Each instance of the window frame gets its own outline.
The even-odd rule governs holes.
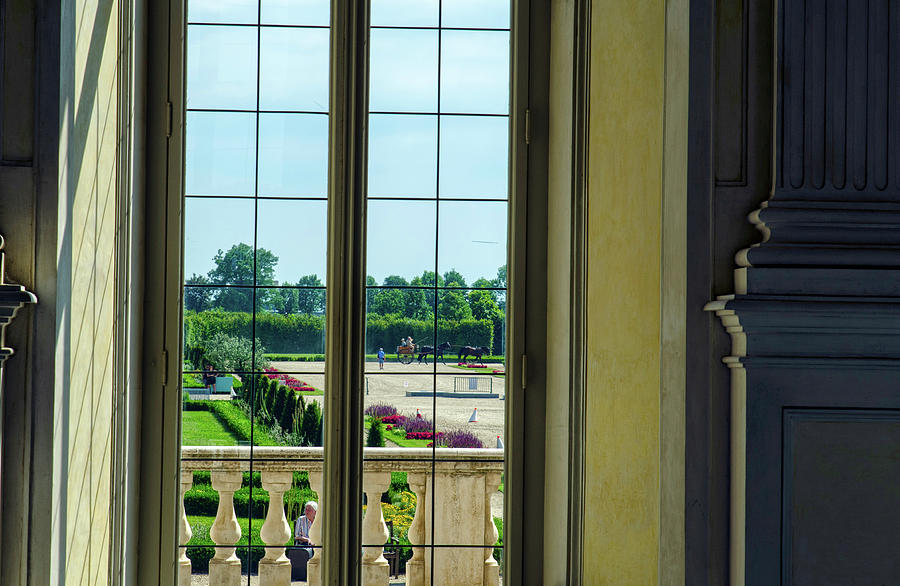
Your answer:
[[[145,241],[154,247],[145,251],[145,278],[139,506],[138,583],[174,583],[177,576],[177,526],[179,503],[181,376],[184,208],[184,161],[186,0],[146,3],[147,62],[146,81],[146,192]],[[368,61],[368,2],[332,1],[328,213],[328,264],[326,370],[325,468],[322,500],[327,501],[328,523],[323,525],[323,584],[358,584],[361,516],[362,493],[362,398],[363,364],[346,357],[361,356],[365,338],[365,208],[367,96],[365,92]],[[540,350],[546,346],[545,325],[539,317],[546,314],[546,128],[529,123],[530,110],[545,109],[548,99],[547,70],[549,3],[539,0],[512,0],[511,28],[510,163],[508,234],[507,379],[504,532],[503,576],[510,583],[527,583],[526,576],[541,576],[540,539],[525,539],[525,535],[542,535],[543,518],[538,514],[543,500],[543,407],[546,391]],[[527,372],[524,359],[529,350],[533,357]],[[532,46],[541,59],[532,63]],[[525,314],[532,316],[526,330]]]

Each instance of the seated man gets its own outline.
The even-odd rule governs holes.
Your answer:
[[[312,543],[309,538],[309,530],[315,518],[317,511],[317,503],[314,501],[308,501],[304,508],[304,514],[296,519],[294,527],[294,541],[295,545],[311,545]],[[308,546],[306,549],[310,559],[314,554],[314,549]]]

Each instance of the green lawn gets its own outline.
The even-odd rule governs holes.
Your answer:
[[[411,447],[415,448],[422,447],[427,447],[427,444],[431,442],[431,440],[423,440],[405,439],[405,431],[396,432],[395,429],[390,430],[386,430],[384,424],[382,424],[382,430],[384,438],[393,442],[400,447]],[[367,416],[367,426],[370,419]]]
[[[238,445],[238,438],[228,430],[214,413],[207,411],[182,411],[182,445],[188,446],[197,445],[214,445],[231,446]]]

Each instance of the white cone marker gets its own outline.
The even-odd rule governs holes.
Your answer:
[[[477,414],[477,407],[475,407],[473,412],[468,421],[470,423],[476,422],[478,421]]]
[[[500,436],[498,434],[497,439],[497,441],[496,448],[501,449],[505,448],[504,447],[504,445],[502,441]]]

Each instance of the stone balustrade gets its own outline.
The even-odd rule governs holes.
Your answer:
[[[433,463],[431,448],[365,448],[363,488],[368,504],[362,523],[362,584],[367,585],[388,585],[389,565],[382,552],[389,533],[382,514],[381,496],[388,489],[393,471],[406,471],[409,484],[418,501],[408,535],[414,555],[406,564],[406,584],[414,586],[431,586],[433,575],[434,584],[499,586],[499,566],[492,554],[498,536],[491,511],[491,497],[498,491],[503,465],[503,449],[436,449]],[[259,582],[261,586],[286,586],[290,584],[291,565],[285,553],[285,544],[290,538],[290,524],[284,513],[283,496],[291,488],[292,472],[308,471],[311,489],[320,495],[318,515],[310,530],[310,540],[321,545],[322,524],[327,518],[327,504],[322,497],[323,452],[321,447],[254,447],[253,452],[253,471],[260,471],[262,487],[269,493],[270,506],[260,531],[260,539],[266,544],[264,557],[259,563]],[[241,582],[241,566],[234,547],[242,537],[233,505],[233,493],[240,488],[243,472],[250,469],[250,447],[182,447],[181,494],[191,489],[194,471],[210,471],[212,488],[219,493],[218,511],[210,535],[218,547],[209,567],[209,586],[235,586]],[[316,555],[308,563],[308,583],[313,586],[321,585],[321,555]],[[182,549],[179,584],[189,586],[191,582],[191,562]],[[183,506],[179,540],[185,545],[192,536]],[[438,544],[432,551],[426,546]]]

